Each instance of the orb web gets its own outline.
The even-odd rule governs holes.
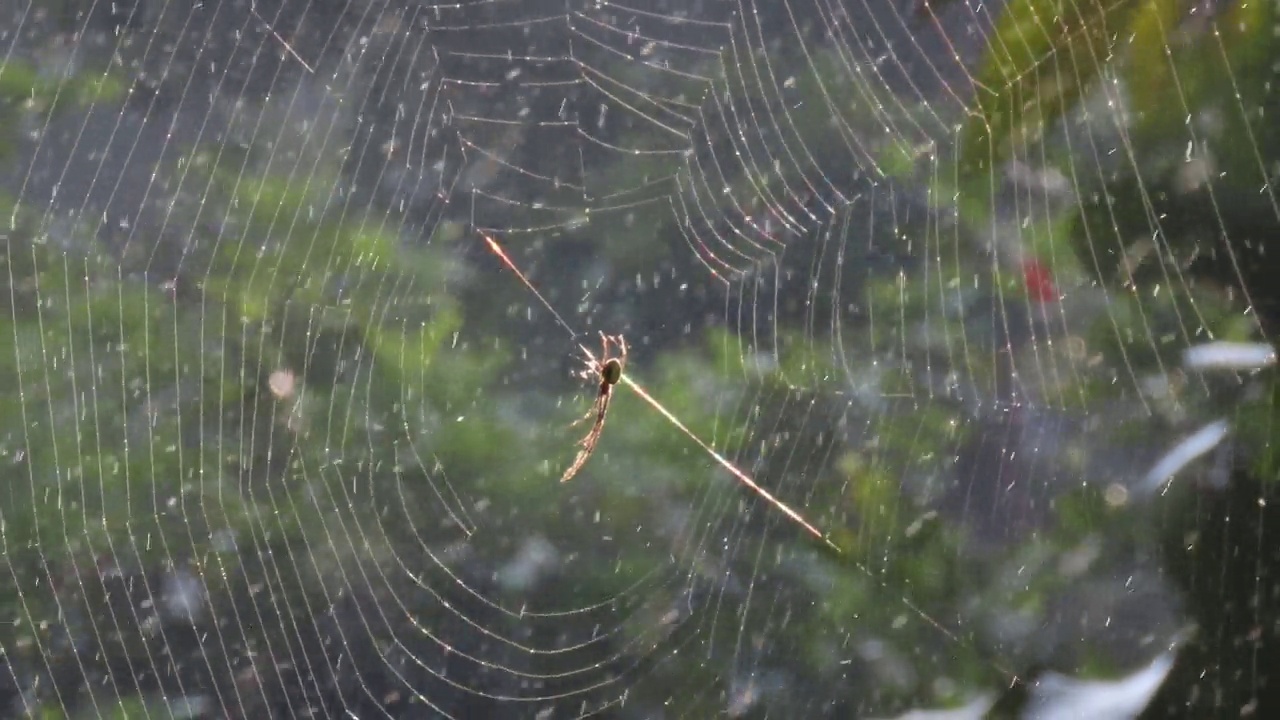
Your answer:
[[[1113,680],[1106,707],[1143,709],[1178,657],[1218,709],[1258,711],[1272,588],[1264,555],[1272,409],[1268,233],[1277,225],[1268,108],[1272,11],[1258,3],[850,1],[660,3],[254,3],[9,4],[0,41],[6,329],[0,331],[5,473],[1,704],[26,715],[232,717],[887,717],[945,707],[979,716],[999,704],[1030,718],[1089,707],[1101,678]],[[602,391],[589,372],[599,333],[624,337],[630,349],[597,446],[570,482],[559,483],[585,428],[569,426]],[[1195,642],[1206,630],[1252,642],[1254,662],[1236,675],[1216,668],[1226,650]],[[1204,597],[1240,600],[1207,622]]]

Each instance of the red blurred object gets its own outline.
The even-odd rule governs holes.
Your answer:
[[[1060,297],[1058,290],[1054,282],[1052,272],[1036,260],[1028,260],[1023,265],[1024,282],[1029,298],[1035,302],[1045,303],[1050,302],[1056,302]]]

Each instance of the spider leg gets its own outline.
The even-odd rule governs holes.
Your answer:
[[[572,479],[592,455],[602,434],[609,398],[608,387],[600,395],[594,408],[596,419],[593,426],[586,436],[578,442],[580,448],[573,462],[561,478],[562,483]]]
[[[566,482],[576,475],[591,456],[602,434],[613,384],[617,382],[617,376],[604,377],[605,367],[611,361],[616,361],[617,365],[625,364],[627,347],[624,337],[620,335],[610,336],[601,331],[601,355],[596,359],[585,346],[579,345],[587,360],[587,368],[580,374],[586,379],[595,376],[599,381],[599,388],[597,396],[591,408],[583,417],[572,423],[570,428],[594,417],[594,422],[588,433],[577,443],[579,450],[574,460],[561,478],[561,482]],[[619,355],[615,358],[609,356],[610,344],[616,345]]]
[[[601,401],[601,396],[598,395],[592,406],[584,415],[569,425],[570,428],[575,427],[586,421],[591,419],[599,413]]]
[[[586,367],[576,373],[577,377],[583,380],[588,380],[593,378],[599,372],[595,367],[595,362],[588,360],[586,364]]]
[[[586,361],[586,367],[576,373],[581,379],[590,379],[597,375],[600,371],[604,358],[595,358],[591,352],[585,345],[579,344],[579,348]]]

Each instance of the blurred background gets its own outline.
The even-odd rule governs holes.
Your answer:
[[[591,0],[490,0],[437,4],[390,0],[0,0],[0,718],[1130,718],[1271,716],[1280,704],[1280,548],[1272,501],[1280,471],[1280,390],[1273,366],[1280,309],[1280,142],[1276,3],[1253,0]],[[561,484],[601,388],[579,346],[599,356],[599,332],[626,337],[625,382],[614,386],[600,443],[576,478]]]

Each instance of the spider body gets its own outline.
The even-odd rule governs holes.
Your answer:
[[[622,362],[619,358],[610,358],[603,363],[600,375],[602,386],[607,385],[611,386],[616,384],[620,381],[623,369]],[[621,348],[622,357],[625,358],[626,345],[622,343]],[[621,340],[621,336],[617,339]]]
[[[602,433],[613,388],[621,379],[625,365],[627,353],[627,345],[622,335],[608,336],[601,332],[602,347],[600,360],[595,359],[584,346],[582,349],[587,359],[587,367],[583,374],[583,378],[595,378],[598,382],[598,392],[593,406],[584,417],[575,422],[575,425],[591,418],[595,418],[592,427],[586,436],[578,442],[579,450],[573,462],[561,478],[561,482],[567,482],[579,472],[593,453]],[[618,354],[610,357],[610,346],[616,347]]]

